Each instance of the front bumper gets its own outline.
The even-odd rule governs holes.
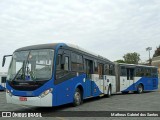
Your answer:
[[[47,94],[47,95],[42,98],[38,97],[26,97],[27,99],[27,101],[20,101],[19,98],[21,96],[13,96],[15,95],[10,96],[6,91],[6,95],[7,103],[17,104],[24,105],[36,106],[43,107],[52,107],[52,93]]]

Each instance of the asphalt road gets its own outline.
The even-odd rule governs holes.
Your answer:
[[[136,94],[132,93],[126,94],[119,94],[113,95],[109,98],[103,97],[92,98],[84,101],[84,102],[82,105],[75,107],[72,106],[72,104],[63,105],[58,107],[49,108],[49,107],[44,108],[38,107],[34,107],[21,105],[7,104],[6,102],[5,93],[4,91],[0,91],[0,111],[11,111],[30,112],[34,112],[39,113],[43,112],[46,116],[51,116],[54,114],[61,113],[59,112],[66,111],[70,111],[68,112],[75,111],[160,111],[160,90],[155,90],[157,91],[142,93],[144,94]],[[53,119],[61,120],[76,119],[80,119],[83,117],[54,117]],[[124,119],[128,120],[128,118],[126,117],[122,118],[121,116],[120,118],[114,117],[110,117],[109,119]],[[100,118],[96,117],[96,118],[94,116],[94,119],[108,119],[107,117]],[[93,117],[84,117],[82,118],[85,119],[93,119]],[[45,119],[52,119],[50,117],[46,117]],[[135,117],[131,119],[137,119],[137,117]],[[151,118],[153,119],[160,119],[155,117],[155,118]],[[149,119],[148,120],[152,117],[149,117],[145,119]],[[21,119],[19,118],[14,118],[15,119]],[[27,119],[31,119],[29,118],[24,118]],[[10,119],[8,117],[7,120]],[[37,120],[40,118],[36,118]],[[44,119],[44,118],[42,118],[40,119]],[[14,119],[12,118],[10,118],[11,119]]]

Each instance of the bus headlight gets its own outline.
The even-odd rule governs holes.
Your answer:
[[[6,88],[6,93],[10,95],[9,96],[13,97],[12,96],[12,93],[8,90]]]
[[[53,89],[51,88],[47,90],[42,93],[41,94],[39,97],[42,98],[44,97],[53,91]]]

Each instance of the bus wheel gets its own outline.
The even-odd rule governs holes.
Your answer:
[[[143,93],[143,88],[142,84],[139,84],[137,88],[137,93],[139,94]]]
[[[76,106],[80,105],[82,103],[82,99],[81,92],[79,88],[76,88],[76,90],[74,94],[74,96],[73,105]]]
[[[110,97],[112,93],[111,90],[111,86],[108,87],[107,97],[109,98]]]

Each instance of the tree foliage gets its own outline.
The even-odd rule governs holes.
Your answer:
[[[155,52],[153,56],[154,57],[160,56],[160,44],[159,46],[155,51]]]
[[[121,63],[125,63],[125,61],[121,59],[117,60],[114,62]]]
[[[139,54],[135,52],[133,53],[128,53],[123,56],[124,60],[125,63],[132,64],[138,64],[138,63],[140,59],[140,54]]]

